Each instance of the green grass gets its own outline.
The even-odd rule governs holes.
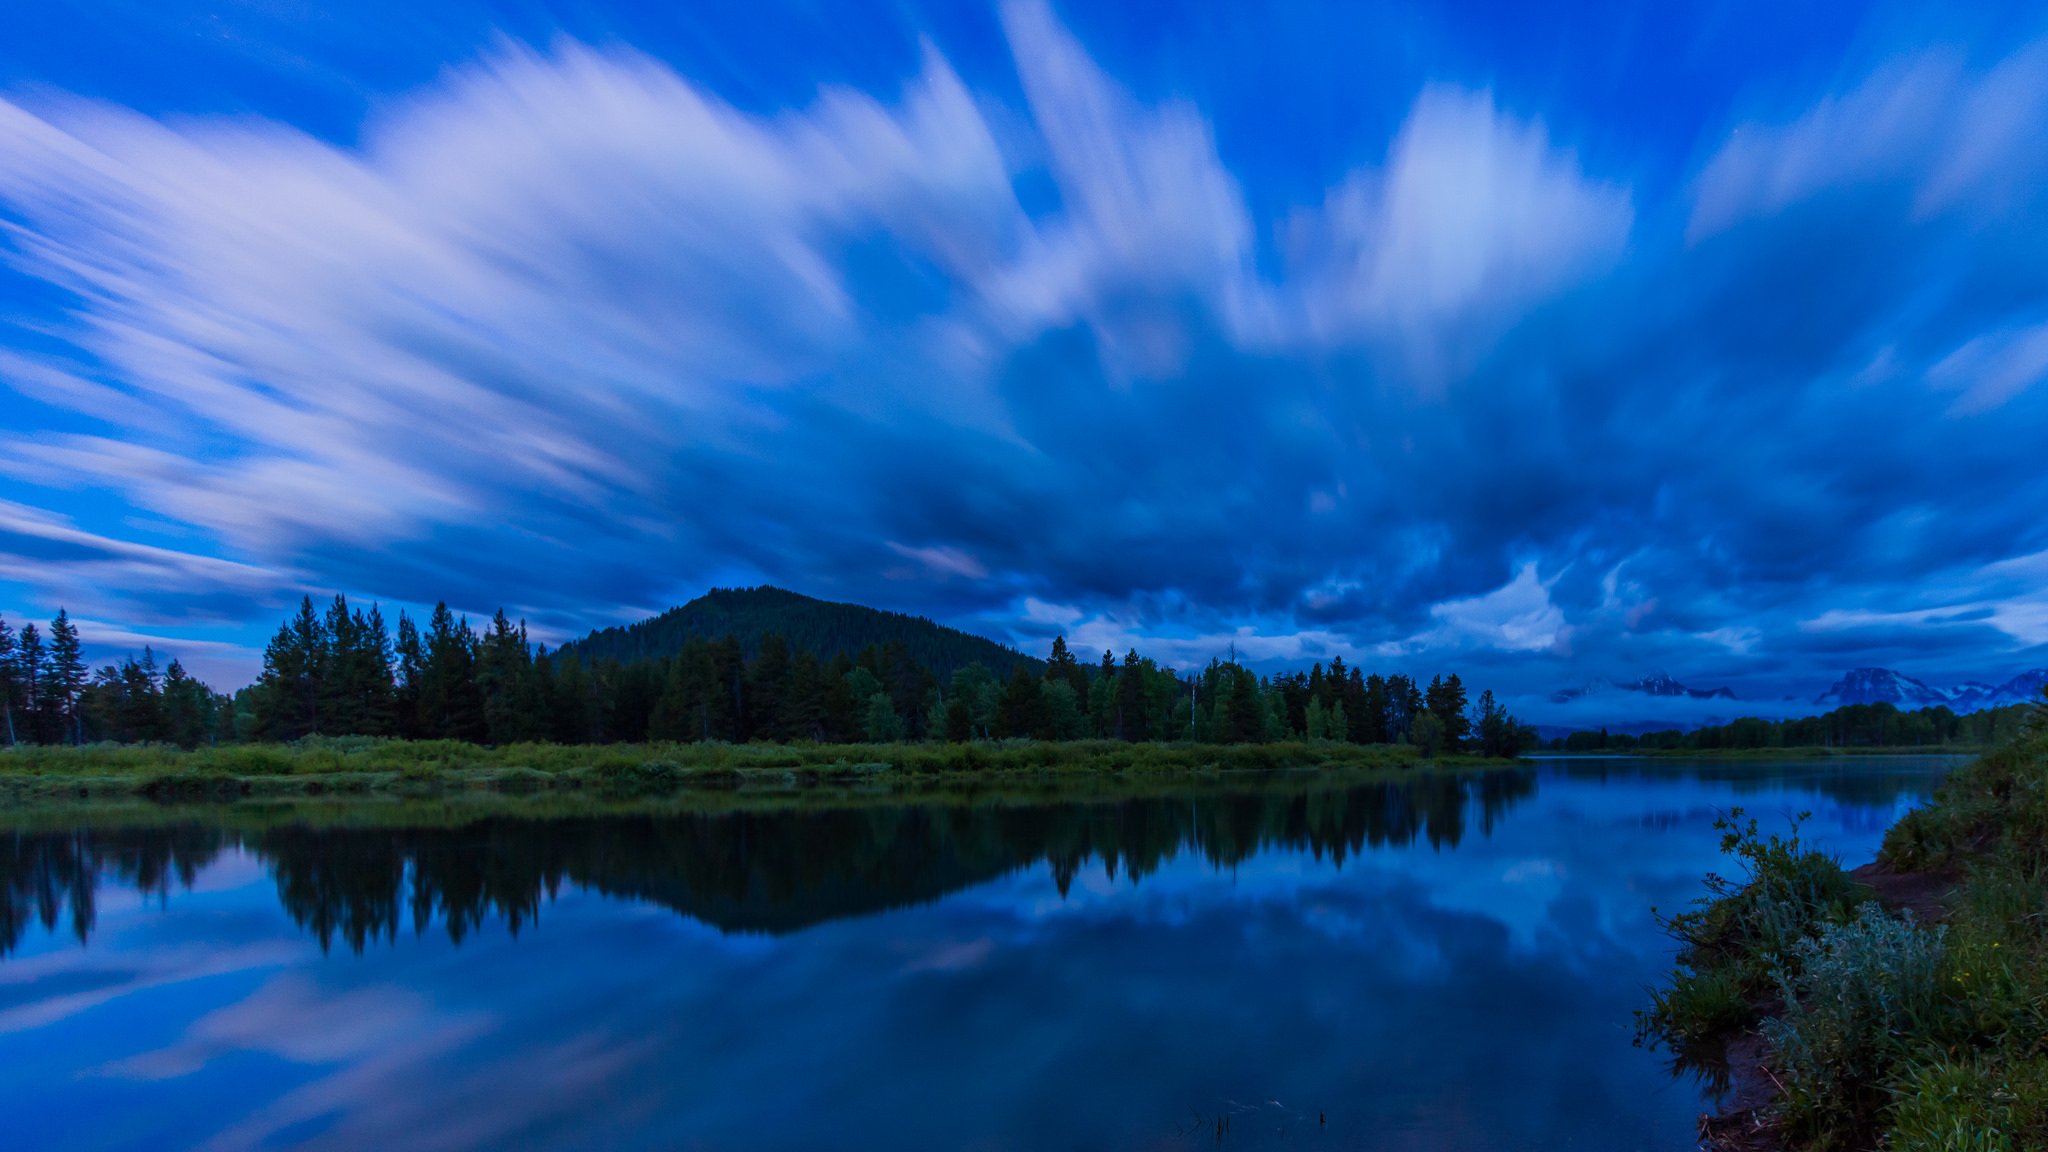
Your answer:
[[[234,745],[186,751],[167,746],[22,747],[0,751],[0,809],[68,802],[115,802],[139,798],[167,802],[334,796],[430,797],[469,793],[533,796],[560,794],[632,797],[703,791],[780,791],[851,787],[916,791],[942,786],[980,787],[1065,777],[1136,777],[1326,769],[1397,771],[1424,763],[1411,747],[1299,742],[1232,746],[1157,743],[1004,741],[965,744],[789,745],[660,744],[583,746],[525,744],[491,748],[457,742],[315,737],[287,745]],[[1438,765],[1497,763],[1470,757],[1446,757]]]
[[[1779,1090],[1775,1117],[1786,1146],[1825,1149],[2048,1149],[2048,731],[2039,729],[1951,774],[1928,807],[1909,814],[1889,831],[1879,860],[1895,872],[1937,870],[1960,877],[1945,924],[1922,925],[1863,902],[1841,868],[1788,839],[1760,837],[1752,824],[1731,824],[1724,846],[1741,865],[1736,879],[1711,881],[1707,900],[1666,922],[1681,942],[1677,968],[1639,1018],[1639,1038],[1672,1047],[1683,1064],[1707,1065],[1713,1048],[1754,1023],[1766,1041],[1766,1064]]]

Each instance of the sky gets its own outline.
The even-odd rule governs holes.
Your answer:
[[[1540,712],[1553,690],[1662,672],[1772,708],[1809,701],[1847,668],[1881,664],[1942,684],[2048,665],[2048,17],[2035,5],[1201,3],[546,3],[101,0],[24,7],[0,36],[0,612],[15,624],[68,609],[101,659],[151,644],[225,688],[253,677],[263,641],[302,594],[523,616],[550,643],[656,612],[714,587],[760,583],[926,615],[1040,652],[1054,634],[1191,668],[1232,651],[1270,669],[1340,656],[1382,671],[1456,671]]]

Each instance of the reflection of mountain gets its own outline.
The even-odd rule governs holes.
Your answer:
[[[1184,851],[1229,868],[1271,848],[1305,850],[1340,860],[1371,848],[1411,843],[1456,846],[1475,817],[1484,831],[1535,787],[1533,769],[1424,775],[1348,787],[1279,781],[1179,796],[1035,803],[920,804],[766,812],[537,819],[497,816],[452,828],[401,829],[317,828],[295,823],[243,834],[196,822],[166,827],[15,835],[0,853],[0,951],[11,950],[34,920],[52,929],[65,915],[82,942],[93,927],[95,886],[107,878],[162,897],[228,848],[241,847],[271,867],[283,908],[325,947],[338,937],[357,950],[406,926],[423,933],[438,918],[456,942],[486,921],[503,920],[515,935],[565,883],[667,907],[725,931],[792,932],[829,920],[925,902],[1043,860],[1050,862],[1062,893],[1089,860],[1138,881]]]

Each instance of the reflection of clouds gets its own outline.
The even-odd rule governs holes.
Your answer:
[[[107,1144],[114,1119],[171,1098],[207,1101],[145,1141],[159,1146],[373,1148],[706,1146],[721,1148],[1142,1146],[1165,1139],[1189,1100],[1270,1099],[1330,1111],[1330,1140],[1381,1148],[1675,1146],[1698,1108],[1691,1085],[1670,1085],[1654,1058],[1628,1048],[1627,1017],[1665,956],[1648,907],[1681,905],[1719,859],[1712,815],[1738,802],[1760,813],[1811,808],[1825,845],[1854,859],[1877,842],[1863,822],[1898,803],[1896,795],[1828,800],[1826,778],[1799,773],[1778,783],[1618,770],[1599,780],[1545,769],[1535,794],[1482,833],[1476,820],[1456,849],[1417,843],[1365,850],[1339,865],[1305,851],[1267,849],[1231,868],[1184,848],[1135,881],[1088,860],[1062,900],[1052,866],[1038,864],[915,907],[826,921],[784,936],[729,935],[649,903],[566,889],[531,931],[474,934],[458,949],[433,933],[323,960],[272,907],[275,886],[257,886],[267,917],[196,916],[206,900],[173,897],[169,911],[118,916],[87,954],[72,950],[0,962],[0,1005],[78,971],[110,972],[131,994],[104,1017],[55,1016],[53,1050],[154,1017],[179,1026],[146,1053],[96,1055],[94,1078],[13,1060],[0,1103],[71,1084],[106,1094],[107,1118],[85,1113],[46,1145]],[[287,970],[202,1004],[165,995],[149,965],[196,972],[208,948]],[[1239,1133],[1245,1146],[1283,1146],[1275,1135]],[[221,946],[253,932],[289,938]]]
[[[162,1079],[190,1075],[220,1055],[237,1051],[262,1052],[301,1064],[338,1063],[403,1046],[420,1035],[423,1021],[434,1013],[431,1004],[416,993],[389,986],[326,991],[301,974],[286,974],[265,984],[252,996],[199,1018],[177,1045],[120,1060],[104,1069],[108,1075],[141,1079]]]
[[[958,971],[979,966],[987,960],[994,948],[994,941],[989,937],[983,936],[971,940],[945,943],[918,956],[902,970],[906,973]]]
[[[52,952],[0,963],[0,997],[27,1001],[0,1011],[0,1036],[51,1026],[126,996],[214,976],[285,965],[302,958],[307,950],[299,940],[286,938],[225,947],[206,945],[146,949],[113,956],[81,951]],[[33,1000],[38,983],[77,990]],[[11,987],[22,988],[19,996],[6,992]]]
[[[528,1046],[484,1060],[456,1070],[435,1062],[461,1054],[489,1032],[476,1021],[444,1021],[393,1049],[368,1052],[323,1078],[287,1093],[216,1136],[204,1147],[220,1151],[278,1146],[343,1149],[456,1149],[501,1146],[554,1115],[593,1106],[611,1081],[647,1055],[646,1046],[600,1030],[554,1043]],[[309,1139],[295,1136],[302,1126],[324,1121],[327,1128]]]

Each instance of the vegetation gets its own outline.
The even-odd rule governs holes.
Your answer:
[[[465,742],[310,737],[288,744],[220,745],[186,751],[169,745],[23,746],[0,754],[0,804],[20,805],[41,800],[150,797],[168,800],[365,793],[431,795],[470,792],[654,795],[706,789],[801,788],[826,783],[861,783],[871,787],[918,788],[925,782],[964,779],[986,784],[1082,774],[1135,777],[1314,769],[1391,769],[1420,762],[1420,748],[1355,746],[1326,741],[1224,746],[1103,741],[1043,742],[1025,740],[953,744],[833,745],[742,745],[663,743],[593,746],[525,744],[488,747]]]
[[[268,643],[259,680],[228,698],[188,678],[175,661],[160,674],[151,650],[87,677],[75,633],[60,611],[47,646],[31,624],[17,638],[0,620],[0,688],[11,744],[168,743],[187,748],[242,742],[284,743],[313,735],[386,737],[485,744],[793,743],[868,744],[1115,740],[1121,742],[1415,744],[1428,756],[1469,751],[1508,758],[1534,744],[1534,731],[1516,721],[1485,692],[1473,703],[1457,675],[1434,677],[1426,687],[1403,675],[1369,676],[1338,659],[1304,673],[1263,677],[1232,661],[1184,675],[1131,651],[1085,666],[1058,637],[1043,663],[918,620],[758,589],[706,597],[645,636],[677,640],[675,652],[623,661],[596,654],[626,645],[617,635],[547,652],[500,611],[481,634],[441,604],[422,628],[401,612],[393,635],[377,606],[362,612],[339,596],[322,612],[308,598]],[[762,624],[786,618],[823,651],[799,645]],[[949,663],[974,652],[1006,654],[1007,680],[978,660]],[[712,640],[691,630],[721,619],[749,629]],[[848,652],[849,644],[878,633],[889,638]]]
[[[1666,921],[1681,945],[1676,969],[1639,1019],[1641,1040],[1671,1044],[1682,1064],[1705,1065],[1717,1047],[1755,1025],[1778,1096],[1771,1117],[1788,1144],[1795,1147],[2013,1150],[2048,1147],[2048,702],[2042,703],[2014,739],[1948,778],[1930,806],[1909,814],[1888,832],[1879,862],[1883,878],[1930,874],[1954,879],[1937,923],[1921,923],[1910,910],[1888,912],[1833,861],[1789,836],[1764,836],[1737,815],[1724,822],[1724,845],[1741,867],[1737,878],[1712,880],[1701,904]]]
[[[1774,751],[1786,749],[1895,750],[1983,749],[1996,746],[2019,736],[2034,706],[2023,704],[1959,715],[1944,705],[1904,711],[1888,703],[1846,705],[1820,715],[1773,721],[1752,717],[1690,731],[1666,730],[1633,735],[1596,730],[1578,731],[1548,741],[1549,749],[1572,752],[1628,752]]]
[[[787,932],[826,920],[925,900],[1044,860],[1063,893],[1085,866],[1137,882],[1184,852],[1230,867],[1278,845],[1341,861],[1368,848],[1417,842],[1455,847],[1470,827],[1488,827],[1535,789],[1533,769],[1497,768],[1467,772],[1360,773],[1346,770],[1191,778],[1074,776],[905,797],[821,788],[796,793],[696,792],[661,798],[604,798],[583,794],[527,799],[468,794],[437,799],[251,801],[229,805],[8,809],[0,850],[0,955],[6,955],[38,919],[49,930],[64,920],[82,941],[92,930],[103,883],[119,883],[161,900],[228,849],[239,848],[265,861],[286,911],[325,947],[339,939],[355,949],[408,928],[422,933],[437,919],[455,943],[486,919],[504,920],[515,932],[565,883],[650,901],[727,930]]]

